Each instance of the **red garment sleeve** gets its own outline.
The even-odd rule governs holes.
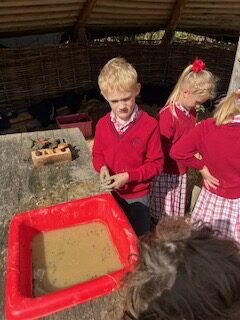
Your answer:
[[[145,181],[151,180],[153,177],[157,176],[162,172],[163,168],[164,160],[164,156],[162,150],[159,130],[157,122],[152,132],[149,136],[145,158],[142,165],[139,167],[135,169],[131,170],[128,171],[129,177],[129,182],[134,181],[140,182]]]
[[[92,161],[94,168],[97,172],[100,172],[100,170],[105,164],[105,160],[103,151],[101,141],[104,141],[102,137],[101,138],[101,133],[100,126],[97,124],[95,133],[93,146],[92,155]]]
[[[163,110],[159,115],[159,125],[160,133],[162,144],[162,148],[165,155],[169,156],[169,153],[172,146],[172,142],[175,132],[175,128],[173,115],[171,114],[169,110]]]
[[[188,167],[191,167],[200,170],[204,167],[205,163],[203,157],[201,160],[197,159],[194,155],[198,153],[202,156],[201,153],[201,135],[202,123],[200,123],[194,128],[186,135],[178,140],[172,147],[170,151],[170,157]]]

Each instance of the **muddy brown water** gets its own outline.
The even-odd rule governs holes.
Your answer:
[[[78,284],[121,269],[122,267],[118,253],[111,239],[106,226],[99,222],[95,222],[72,227],[41,233],[34,238],[32,242],[33,279],[33,295],[38,296],[73,286],[73,285]]]

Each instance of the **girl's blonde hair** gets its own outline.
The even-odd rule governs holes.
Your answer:
[[[233,117],[240,114],[240,90],[236,91],[238,92],[233,92],[233,93],[225,97],[220,101],[215,110],[213,117],[215,120],[217,126],[223,125],[228,123],[232,121]]]
[[[210,71],[203,69],[197,72],[194,71],[194,63],[186,67],[179,78],[175,86],[166,103],[166,105],[170,105],[171,112],[175,115],[175,110],[174,105],[179,99],[180,95],[183,90],[188,90],[192,93],[198,95],[206,96],[206,100],[211,99],[215,97],[215,93],[216,79]]]
[[[137,73],[134,67],[123,58],[117,57],[107,62],[102,69],[99,75],[98,80],[99,87],[103,95],[107,95],[109,91],[129,91],[136,90],[137,86]]]

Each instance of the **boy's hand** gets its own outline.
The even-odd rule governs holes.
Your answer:
[[[103,166],[100,171],[100,184],[105,184],[106,180],[109,180],[110,176],[108,168],[105,166]]]
[[[211,175],[207,167],[205,166],[200,170],[199,170],[203,178],[203,183],[207,190],[211,189],[209,188],[217,189],[217,188],[219,185],[219,180],[215,178],[215,177]]]
[[[128,181],[129,180],[129,176],[127,172],[123,173],[121,173],[111,176],[107,179],[106,179],[104,183],[101,184],[101,189],[107,191],[113,191],[113,190],[122,188]]]

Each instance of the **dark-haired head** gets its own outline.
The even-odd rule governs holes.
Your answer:
[[[200,225],[192,227],[183,220],[163,219],[157,226],[155,231],[141,238],[139,242],[139,257],[135,272],[128,275],[125,280],[127,291],[124,319],[155,320],[221,320],[225,319],[232,320],[240,319],[240,258],[238,245],[232,241],[219,239],[209,225]]]

